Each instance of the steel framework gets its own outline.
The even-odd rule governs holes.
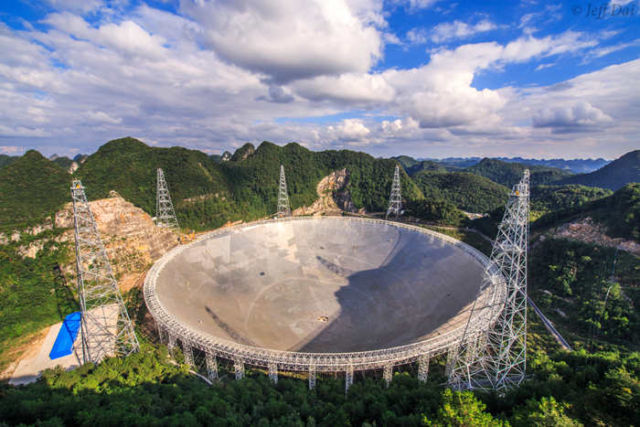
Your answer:
[[[318,372],[343,372],[345,376],[345,388],[350,387],[354,371],[378,369],[383,370],[385,379],[389,379],[394,366],[417,362],[419,370],[418,378],[426,382],[430,359],[441,354],[447,354],[457,347],[467,328],[473,333],[478,333],[487,329],[489,325],[494,324],[499,311],[493,310],[493,306],[489,299],[499,297],[504,294],[505,283],[501,275],[494,269],[490,269],[490,260],[479,251],[458,240],[427,229],[406,224],[375,219],[350,217],[289,217],[260,221],[216,230],[187,245],[183,245],[175,248],[160,259],[150,270],[145,279],[144,296],[147,307],[159,327],[161,337],[168,336],[169,346],[175,345],[175,337],[181,337],[181,341],[210,355],[213,361],[216,357],[234,361],[236,377],[242,378],[245,364],[269,369],[271,379],[276,380],[277,371],[292,371],[308,373],[309,388],[315,387]],[[324,221],[338,218],[344,221],[381,223],[427,235],[440,244],[452,245],[472,256],[493,274],[487,276],[483,283],[483,288],[477,298],[480,302],[478,310],[478,323],[468,326],[463,325],[423,341],[400,346],[360,352],[328,353],[316,353],[275,350],[246,345],[230,341],[201,332],[181,322],[162,305],[156,290],[156,280],[169,261],[191,246],[197,244],[203,240],[236,232],[246,227],[253,227],[259,224],[290,221]]]
[[[390,195],[389,206],[386,213],[386,218],[393,214],[397,219],[402,213],[401,186],[400,181],[400,174],[399,167],[397,164],[395,167],[394,174],[391,191]]]
[[[497,313],[496,322],[484,332],[475,330],[471,326],[481,320],[483,307],[479,307],[476,300],[470,314],[464,338],[460,342],[449,378],[449,385],[456,389],[494,389],[499,390],[521,383],[525,377],[526,364],[527,288],[527,265],[529,214],[529,171],[525,170],[522,180],[513,187],[492,249],[491,262],[486,274],[485,281],[489,281],[493,275],[500,274],[505,278],[506,288],[503,295],[495,294],[491,301],[492,312]]]
[[[280,166],[279,191],[278,196],[277,217],[283,217],[290,216],[291,214],[288,194],[285,173],[283,165]]]
[[[168,186],[162,168],[157,168],[157,189],[156,212],[156,225],[159,227],[164,227],[174,229],[178,229],[179,225],[170,196]]]
[[[99,363],[104,357],[118,355],[127,355],[139,349],[139,344],[115,278],[82,185],[81,180],[73,180],[71,189],[74,217],[75,244],[78,292],[82,314],[81,335],[84,362]]]

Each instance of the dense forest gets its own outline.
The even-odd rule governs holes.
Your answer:
[[[316,188],[319,181],[333,171],[346,168],[350,174],[347,189],[356,208],[363,208],[369,211],[382,211],[386,208],[395,162],[391,160],[375,159],[368,154],[349,151],[335,151],[313,152],[293,142],[282,147],[264,141],[256,150],[249,144],[242,147],[234,154],[231,161],[219,162],[198,151],[175,147],[170,149],[150,147],[132,138],[125,138],[107,143],[85,161],[75,174],[83,180],[90,199],[105,197],[112,188],[153,216],[155,207],[156,168],[163,168],[180,222],[184,227],[199,230],[220,226],[229,221],[254,219],[275,214],[280,163],[285,167],[292,209],[310,204],[318,197]],[[406,200],[417,201],[424,199],[421,192],[406,174],[402,174],[403,193]]]
[[[535,229],[544,229],[578,218],[590,217],[606,227],[608,234],[614,237],[632,238],[638,240],[640,236],[640,183],[630,183],[607,197],[598,197],[593,200],[572,205],[568,207],[550,211],[542,216],[533,224]],[[594,189],[590,195],[600,194],[602,190]],[[544,202],[534,200],[532,207]],[[534,194],[538,188],[534,188]]]
[[[424,195],[426,199],[444,199],[450,202],[463,211],[475,213],[484,213],[489,212],[505,204],[509,193],[509,189],[486,178],[468,172],[433,172],[421,171],[412,177]]]
[[[495,182],[511,188],[520,180],[525,169],[530,169],[531,175],[531,185],[534,186],[548,184],[559,180],[570,175],[567,171],[545,166],[527,166],[517,163],[509,163],[494,159],[485,158],[478,163],[466,169],[466,171],[485,177]]]
[[[45,158],[39,152],[31,150],[15,161],[0,170],[0,231],[19,229],[29,226],[42,223],[45,218],[53,213],[66,202],[70,201],[70,190],[71,178],[67,171]]]

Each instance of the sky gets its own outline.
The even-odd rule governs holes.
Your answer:
[[[559,3],[530,0],[489,1],[383,0],[4,0],[0,2],[0,153],[18,155],[33,147],[46,155],[72,155],[92,152],[111,139],[132,135],[153,146],[184,146],[215,154],[265,140],[283,144],[294,141],[314,150],[351,149],[386,157],[402,154],[430,158],[482,156],[541,158],[615,158],[640,146],[640,0],[575,0]]]

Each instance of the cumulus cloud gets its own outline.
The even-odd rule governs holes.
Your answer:
[[[381,34],[376,27],[383,21],[381,3],[376,1],[312,0],[303,2],[286,0],[236,0],[188,1],[180,3],[184,12],[201,24],[203,39],[219,56],[232,63],[252,71],[260,73],[277,83],[284,83],[297,79],[329,74],[339,74],[349,72],[367,72],[376,61],[381,58],[383,45]]]
[[[365,138],[372,132],[364,123],[362,119],[346,119],[336,126],[329,126],[327,129],[329,134],[334,138],[345,141],[350,142],[363,140]]]
[[[357,74],[349,73],[338,76],[322,76],[311,79],[303,80],[295,82],[291,86],[299,95],[311,100],[319,101],[328,99],[336,101],[343,101],[355,103],[361,103],[388,102],[392,101],[395,95],[395,90],[381,74],[364,74],[366,73]]]
[[[534,127],[545,127],[565,129],[570,128],[581,128],[587,126],[603,125],[612,122],[612,118],[599,109],[586,102],[582,101],[568,106],[559,106],[538,111],[533,117],[532,122]]]

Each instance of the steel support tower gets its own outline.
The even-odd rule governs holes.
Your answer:
[[[162,168],[157,168],[157,189],[156,212],[156,225],[159,227],[164,227],[174,229],[179,229],[179,225],[170,196],[168,187]]]
[[[397,219],[402,213],[401,186],[400,181],[400,175],[399,166],[396,164],[395,168],[392,186],[389,203],[389,206],[386,213],[386,218],[393,214]]]
[[[283,165],[281,165],[280,168],[279,191],[278,195],[278,199],[277,216],[282,217],[290,216],[291,213],[288,194],[285,173]]]
[[[479,332],[473,325],[481,323],[480,315],[483,307],[476,307],[479,301],[477,298],[471,311],[464,336],[461,341],[449,375],[449,384],[454,389],[493,389],[500,390],[521,383],[525,377],[526,366],[527,288],[527,267],[529,212],[529,171],[525,170],[522,180],[514,186],[508,200],[503,218],[498,228],[498,233],[493,245],[490,264],[485,274],[483,289],[492,280],[491,275],[501,274],[504,281],[503,292],[496,291],[488,301],[497,320],[487,331]]]
[[[125,356],[139,350],[139,344],[115,278],[82,185],[81,180],[73,180],[71,189],[74,217],[75,243],[78,292],[82,314],[81,327],[81,337],[84,362],[98,363],[106,356]]]

